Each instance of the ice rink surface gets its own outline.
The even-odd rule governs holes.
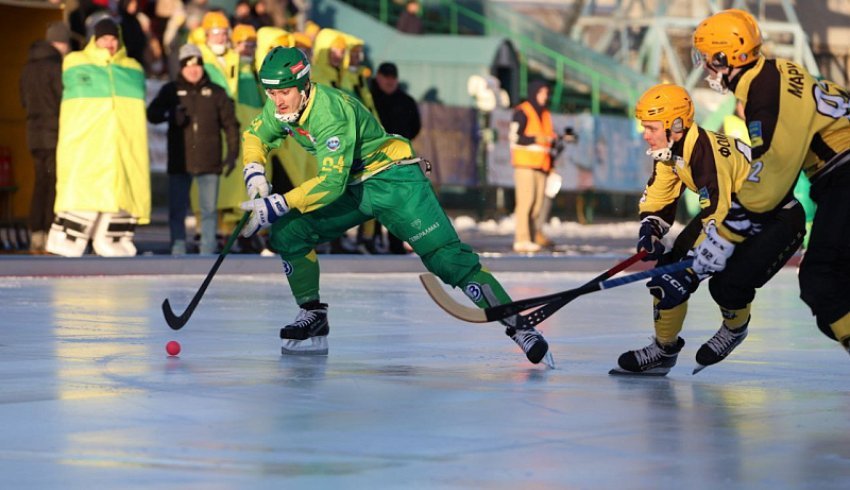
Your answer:
[[[748,339],[727,360],[692,377],[695,350],[716,331],[721,319],[704,285],[692,300],[683,335],[687,343],[674,370],[665,378],[642,379],[607,376],[622,351],[645,346],[651,333],[651,306],[645,287],[635,284],[578,298],[541,326],[555,355],[557,370],[531,365],[497,324],[466,324],[449,317],[429,299],[413,273],[323,275],[323,299],[330,304],[329,357],[280,357],[278,329],[297,314],[283,275],[217,276],[188,325],[174,333],[163,321],[159,305],[167,296],[180,314],[200,284],[203,276],[22,278],[0,278],[0,345],[0,472],[3,488],[166,488],[171,489],[320,488],[504,488],[847,489],[850,482],[849,356],[819,332],[798,293],[795,270],[786,268],[757,295]],[[593,277],[591,273],[499,273],[514,298],[527,297],[574,287]],[[184,348],[178,359],[166,357],[165,343],[177,339]]]

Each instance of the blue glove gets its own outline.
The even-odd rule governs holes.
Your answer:
[[[654,216],[648,216],[642,220],[639,232],[639,239],[637,245],[637,251],[645,250],[649,253],[641,260],[646,261],[657,260],[661,258],[665,251],[665,247],[662,241],[663,236],[666,234],[670,227],[666,222]]]
[[[647,284],[651,294],[659,300],[657,308],[664,310],[673,308],[687,301],[689,297],[698,287],[700,280],[698,276],[690,269],[683,270],[654,277]]]
[[[284,197],[279,194],[273,194],[267,197],[241,202],[240,208],[246,211],[251,211],[250,218],[243,228],[241,234],[244,237],[248,238],[254,235],[261,229],[267,228],[281,216],[288,212],[289,208]]]

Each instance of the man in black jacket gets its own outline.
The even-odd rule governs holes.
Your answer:
[[[173,255],[186,254],[186,233],[184,221],[189,204],[189,192],[193,177],[197,184],[201,222],[200,254],[212,254],[216,252],[217,203],[219,182],[219,176],[223,169],[226,176],[232,172],[238,154],[239,130],[233,102],[222,88],[211,82],[204,70],[201,52],[195,45],[187,44],[180,48],[179,55],[181,69],[177,80],[164,85],[147,110],[148,121],[155,124],[168,121],[169,222]],[[226,136],[226,154],[222,160],[222,130]]]
[[[68,53],[70,48],[70,29],[61,22],[55,22],[48,27],[45,40],[36,41],[30,48],[28,61],[23,70],[20,81],[20,90],[21,100],[27,115],[27,141],[35,166],[35,177],[31,204],[29,225],[31,233],[30,252],[35,253],[44,253],[46,237],[54,217],[54,204],[56,192],[56,150],[58,138],[59,114],[63,88],[62,83],[62,62],[64,55]]]
[[[370,82],[370,89],[374,103],[382,124],[388,133],[397,134],[412,141],[419,133],[421,129],[421,119],[417,104],[414,99],[399,87],[398,70],[395,64],[390,62],[386,62],[379,65],[375,79]],[[407,253],[402,240],[389,233],[389,252],[396,254],[402,254]]]

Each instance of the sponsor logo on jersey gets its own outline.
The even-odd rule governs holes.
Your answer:
[[[205,97],[209,97],[212,96],[212,89],[209,87],[203,87],[201,90],[201,96]]]
[[[700,188],[698,193],[699,197],[699,203],[701,208],[705,208],[709,207],[711,203],[708,189],[705,187]]]
[[[335,136],[330,138],[326,141],[326,145],[328,149],[328,150],[332,152],[337,150],[340,146],[340,139]]]
[[[410,226],[418,230],[419,229],[421,229],[421,223],[422,225],[421,219],[417,219],[411,222],[410,221]]]
[[[751,145],[750,143],[751,148],[755,148],[760,147],[763,143],[762,129],[762,125],[760,121],[752,121],[748,123],[748,131]]]
[[[411,244],[421,239],[436,229],[440,226],[440,222],[435,222],[427,227],[426,229],[414,235],[407,240]]]
[[[464,293],[471,299],[475,302],[480,301],[483,297],[483,291],[481,285],[475,282],[471,282],[464,287]]]
[[[283,266],[283,270],[286,276],[290,276],[294,270],[292,266],[288,261],[284,260],[282,262]]]

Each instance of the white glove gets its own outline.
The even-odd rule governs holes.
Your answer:
[[[714,221],[712,221],[705,227],[705,239],[694,249],[694,262],[692,268],[698,275],[704,275],[719,272],[725,268],[727,260],[732,254],[736,245],[719,235]]]
[[[243,171],[243,178],[246,186],[249,199],[253,199],[258,197],[263,198],[268,196],[270,191],[270,187],[265,175],[265,170],[264,166],[256,162],[252,162],[244,166]]]
[[[279,194],[273,194],[267,197],[242,202],[240,206],[243,210],[251,212],[250,218],[244,226],[241,233],[242,236],[247,238],[252,236],[262,229],[268,228],[273,223],[281,216],[288,212],[289,208],[284,197]]]

